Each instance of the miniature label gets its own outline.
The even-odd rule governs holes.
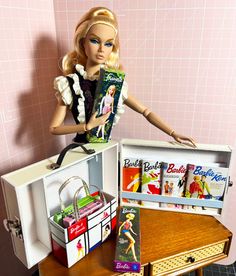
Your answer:
[[[163,167],[162,188],[162,195],[174,197],[184,197],[184,189],[186,184],[187,170],[187,165],[185,164],[167,163],[163,163]],[[183,206],[178,204],[170,204],[162,203],[162,207],[179,208],[183,208]]]
[[[157,194],[157,195],[161,194],[161,163],[158,161],[146,160],[144,159],[142,163],[142,190],[141,188],[142,193],[151,194]],[[156,202],[144,201],[142,201],[142,205],[146,206],[155,207],[159,206],[160,204]]]

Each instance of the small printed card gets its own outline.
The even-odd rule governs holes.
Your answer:
[[[161,163],[158,161],[153,161],[144,159],[142,162],[142,184],[141,189],[142,193],[160,195],[161,193]],[[142,205],[148,207],[156,207],[160,205],[160,203],[156,202],[146,201],[142,201]]]
[[[188,175],[186,187],[185,196],[189,198],[193,198],[211,200],[223,200],[224,193],[227,181],[228,173],[228,169],[220,167],[212,167],[190,164],[188,164]],[[218,209],[195,206],[189,206],[189,208],[192,207],[192,209],[197,210],[201,209],[202,210],[209,210],[214,211],[215,209],[216,214]]]
[[[188,176],[186,188],[186,197],[205,199],[223,200],[224,191],[227,182],[228,168],[217,167],[217,168],[188,164]]]
[[[187,164],[169,163],[162,163],[162,195],[173,197],[184,197],[184,191],[186,183],[187,168]],[[161,205],[162,207],[177,208],[183,208],[183,206],[179,204],[163,203]]]
[[[134,192],[140,192],[141,184],[142,161],[141,159],[135,158],[125,158],[123,161],[123,166],[122,170],[123,174],[123,191]],[[124,199],[122,200],[125,202],[139,203],[138,200]]]

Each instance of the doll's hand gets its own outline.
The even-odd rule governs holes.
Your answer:
[[[195,141],[191,138],[177,133],[175,132],[172,133],[174,134],[170,135],[178,142],[182,144],[183,142],[183,141],[188,143],[185,144],[189,144],[195,147],[196,147]]]
[[[99,117],[95,117],[97,116],[97,112],[95,112],[91,117],[87,125],[87,130],[90,130],[98,126],[106,124],[108,121],[109,115],[110,117],[111,112],[108,113]]]

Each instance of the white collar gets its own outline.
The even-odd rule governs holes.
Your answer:
[[[100,75],[95,75],[91,76],[91,77],[86,74],[88,73],[84,70],[84,66],[80,64],[76,64],[75,68],[78,73],[86,80],[87,79],[92,81],[94,80],[98,80],[99,76]]]

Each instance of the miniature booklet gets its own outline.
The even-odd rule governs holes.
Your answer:
[[[153,161],[144,159],[142,162],[142,178],[141,193],[161,195],[161,163],[158,161]],[[159,207],[161,203],[156,202],[146,201],[142,201],[142,205],[148,207]]]
[[[94,104],[93,109],[93,113],[97,112],[97,117],[107,114],[109,112],[111,112],[110,116],[105,124],[92,129],[87,133],[87,138],[88,142],[93,143],[101,143],[108,142],[111,132],[115,115],[117,111],[117,107],[121,93],[123,83],[125,75],[122,71],[110,69],[106,69],[100,68],[100,76],[98,82],[97,88],[95,94]]]
[[[116,250],[114,264],[114,270],[120,272],[132,272],[136,273],[140,272],[141,267],[140,256],[140,212],[139,208],[124,206],[120,207],[118,225],[117,223],[118,231],[116,242]]]
[[[224,193],[227,181],[228,173],[228,169],[220,167],[211,167],[198,165],[188,164],[188,174],[185,195],[186,197],[191,198],[210,200],[223,200]],[[204,207],[193,206],[189,206],[186,208],[191,208],[195,210],[207,210],[216,211],[217,214],[217,209]]]
[[[187,168],[187,164],[177,163],[162,163],[162,195],[166,196],[177,197],[184,197],[184,191],[186,183]],[[162,203],[161,206],[163,207],[174,208],[178,208],[182,209],[183,207],[182,205],[178,204],[166,203]]]
[[[126,158],[124,159],[123,160],[122,168],[123,186],[123,191],[130,192],[140,192],[141,188],[142,167],[142,160],[137,158]],[[137,200],[127,199],[123,199],[123,202],[135,203],[139,203],[139,201]]]

